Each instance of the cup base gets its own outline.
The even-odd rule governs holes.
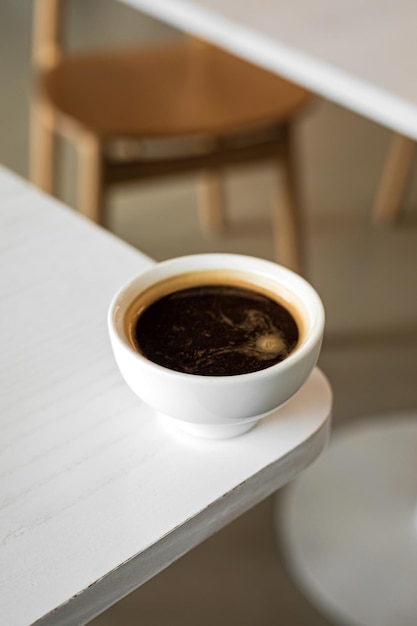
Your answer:
[[[172,417],[165,414],[159,413],[160,417],[167,423],[173,425],[177,428],[195,437],[207,439],[226,439],[236,437],[252,429],[256,424],[258,420],[237,423],[235,424],[227,424],[211,425],[186,422]]]

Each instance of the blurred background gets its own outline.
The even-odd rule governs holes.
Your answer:
[[[341,428],[357,419],[417,408],[416,376],[417,366],[417,183],[415,175],[408,188],[399,225],[386,230],[372,225],[371,208],[391,136],[389,131],[330,103],[318,99],[298,124],[297,131],[306,231],[307,276],[323,298],[327,314],[327,327],[320,365],[330,380],[334,393],[334,429]],[[271,497],[94,621],[95,626],[142,624],[149,626],[198,624],[321,625],[329,623],[299,592],[287,571],[273,519],[275,500]],[[269,165],[228,171],[226,181],[229,227],[225,234],[211,239],[201,234],[198,222],[195,179],[193,175],[142,183],[112,193],[109,228],[124,240],[157,260],[185,254],[209,251],[228,251],[273,258],[269,199],[275,175]],[[32,80],[31,62],[32,0],[0,0],[0,163],[26,178],[28,174],[29,118]],[[72,0],[65,35],[70,49],[98,47],[178,37],[182,34],[114,0]],[[75,154],[72,145],[62,140],[59,145],[60,171],[58,194],[63,203],[75,207]]]

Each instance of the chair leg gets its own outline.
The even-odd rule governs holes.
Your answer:
[[[301,274],[303,269],[302,248],[302,227],[295,176],[295,166],[290,127],[285,127],[284,132],[283,145],[279,160],[280,170],[277,174],[278,183],[274,200],[273,227],[276,259],[279,263],[296,272]]]
[[[224,229],[225,225],[225,221],[223,197],[223,192],[220,175],[216,170],[206,170],[200,175],[199,186],[199,219],[201,228],[204,233],[212,235],[221,233]]]
[[[386,161],[373,208],[373,218],[375,223],[388,225],[394,223],[397,219],[399,214],[401,201],[405,192],[407,180],[411,168],[415,144],[414,141],[402,135],[396,134],[393,138]]]
[[[100,139],[90,132],[82,131],[77,138],[77,145],[79,169],[78,174],[78,208],[81,213],[93,221],[99,224],[103,224],[104,220],[104,206],[103,202],[104,198],[103,161],[102,147]]]
[[[56,157],[56,138],[54,127],[53,113],[44,101],[40,98],[36,96],[33,100],[31,106],[31,138],[30,143],[29,178],[36,186],[47,193],[54,194],[54,164]]]

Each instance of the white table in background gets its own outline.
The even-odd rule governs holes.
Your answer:
[[[201,37],[245,59],[287,78],[320,96],[392,130],[393,134],[375,195],[372,211],[375,223],[390,224],[397,218],[413,168],[417,136],[417,41],[415,34],[417,19],[417,4],[411,0],[339,0],[333,3],[328,0],[292,0],[288,2],[273,0],[242,1],[238,0],[120,0],[125,3],[137,8],[178,28]]]
[[[152,260],[0,168],[0,291],[1,295],[0,356],[0,623],[9,626],[34,624],[84,624],[219,529],[296,476],[320,454],[328,437],[332,393],[321,371],[315,370],[305,386],[287,405],[240,438],[221,441],[197,440],[159,422],[123,382],[113,359],[107,335],[106,316],[111,296],[122,283],[151,265]]]
[[[134,0],[121,1],[182,30],[197,35],[265,68],[272,70],[309,89],[316,94],[411,138],[417,139],[417,41],[415,33],[417,21],[417,3],[412,0],[342,0],[333,3],[328,0],[293,0],[285,2],[276,0]]]
[[[417,3],[412,0],[292,0],[285,2],[276,0],[121,0],[128,4],[185,31],[195,34],[265,68],[284,76],[319,95],[390,129],[400,136],[394,138],[375,205],[379,219],[391,220],[412,165],[413,143],[408,139],[417,140]],[[284,540],[297,575],[312,597],[335,618],[349,625],[374,626],[414,626],[417,622],[417,461],[417,411],[415,415],[393,415],[364,422],[365,426],[346,428],[337,441],[337,453],[330,449],[315,467],[291,487],[284,518]],[[314,501],[321,503],[307,537],[301,520]],[[345,563],[345,576],[334,576],[333,563]],[[354,467],[366,470],[366,481],[360,479]],[[341,513],[349,501],[348,525]]]

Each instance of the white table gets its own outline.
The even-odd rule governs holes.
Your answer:
[[[411,165],[417,133],[417,3],[412,0],[291,0],[286,2],[266,0],[122,0],[127,3],[177,27],[200,36],[254,63],[283,75],[323,97],[387,127],[396,133],[388,157],[374,208],[376,220],[390,222],[396,217]],[[338,442],[337,451],[323,456],[320,464],[304,475],[291,489],[284,521],[285,539],[295,570],[311,596],[326,610],[348,625],[375,626],[411,626],[417,623],[417,531],[416,512],[417,486],[415,448],[417,437],[415,416],[393,416],[388,429],[386,420],[372,420],[364,437],[354,429],[345,431]],[[301,521],[308,509],[323,496],[324,501],[307,536]],[[358,474],[348,469],[346,479],[343,469],[365,467],[369,479],[358,483]],[[334,576],[333,561],[345,564],[344,577]],[[345,526],[342,503],[350,503],[349,523]],[[343,478],[339,483],[335,478],[339,470]],[[358,453],[358,440],[365,442]]]
[[[9,626],[24,626],[39,620],[41,624],[84,624],[302,471],[320,454],[328,438],[331,395],[326,378],[316,369],[302,390],[286,405],[242,437],[216,442],[192,438],[158,421],[153,414],[125,385],[115,365],[107,336],[106,315],[110,299],[120,284],[152,264],[150,259],[0,168],[0,291],[1,295],[0,348],[0,623]]]
[[[122,0],[123,2],[181,29],[203,37],[246,59],[287,77],[319,95],[402,134],[417,139],[417,42],[415,34],[417,19],[417,3],[412,0],[340,0],[333,2],[326,0],[292,0],[288,2],[275,0],[140,0]]]

